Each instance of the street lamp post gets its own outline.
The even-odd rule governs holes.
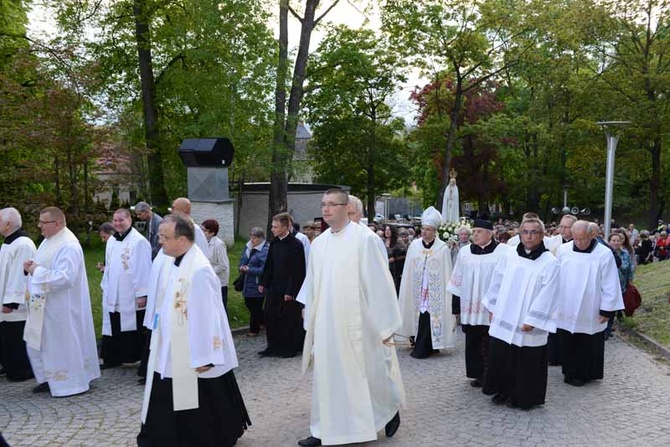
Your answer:
[[[602,127],[606,134],[607,146],[606,184],[605,199],[604,222],[604,234],[606,240],[609,237],[611,230],[612,207],[613,195],[613,184],[615,160],[615,154],[618,141],[620,135],[616,133],[617,130],[630,123],[630,121],[604,121],[595,123]]]

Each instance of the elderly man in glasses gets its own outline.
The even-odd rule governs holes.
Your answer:
[[[536,405],[544,405],[547,385],[547,333],[556,331],[555,311],[557,306],[556,295],[558,280],[558,262],[545,246],[543,240],[545,230],[543,222],[535,217],[522,221],[520,232],[521,243],[499,260],[483,304],[492,315],[489,331],[490,341],[489,352],[483,392],[492,396],[493,403],[528,409]]]

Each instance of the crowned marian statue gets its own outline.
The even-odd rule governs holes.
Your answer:
[[[442,219],[443,223],[456,223],[460,221],[459,196],[458,188],[456,182],[457,173],[453,168],[449,173],[450,179],[449,183],[445,190],[443,198],[442,213]]]

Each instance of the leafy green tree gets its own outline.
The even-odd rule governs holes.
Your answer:
[[[504,2],[469,0],[427,0],[420,2],[409,0],[385,0],[382,6],[383,27],[388,32],[395,47],[415,66],[420,69],[439,86],[445,76],[454,83],[452,106],[447,115],[438,110],[433,125],[443,125],[446,139],[443,149],[443,160],[440,175],[441,186],[436,203],[441,204],[443,194],[449,180],[448,173],[459,130],[459,121],[467,90],[477,88],[478,84],[495,79],[508,67],[516,62],[516,57],[524,52],[525,48],[516,48],[517,38],[530,30],[525,25],[529,9],[525,2]]]
[[[366,198],[368,213],[374,210],[375,196],[404,184],[408,179],[406,147],[401,137],[405,127],[401,119],[393,119],[388,102],[404,78],[401,60],[389,47],[388,42],[382,37],[377,37],[373,31],[364,29],[353,30],[343,26],[330,28],[313,57],[308,67],[308,83],[305,103],[308,118],[314,132],[311,154],[314,160],[315,171],[319,179],[330,182],[350,185],[354,192]]]

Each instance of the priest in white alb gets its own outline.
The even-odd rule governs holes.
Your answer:
[[[560,264],[559,285],[560,306],[558,327],[562,342],[562,369],[565,383],[575,386],[582,386],[589,381],[602,379],[604,372],[604,334],[608,319],[613,318],[616,311],[624,308],[615,259],[610,249],[597,241],[595,228],[585,221],[576,221],[572,227],[573,242],[565,243],[558,250],[557,257]]]
[[[138,439],[138,446],[167,447],[211,446],[229,447],[234,445],[251,423],[233,372],[238,363],[234,344],[221,298],[220,283],[206,256],[195,244],[195,229],[190,219],[181,215],[170,215],[165,217],[159,227],[159,237],[163,254],[157,255],[150,281],[149,313],[146,319],[152,322],[151,346],[142,412],[143,427]]]
[[[473,227],[473,243],[461,248],[447,288],[460,301],[459,305],[462,330],[465,334],[465,351],[466,377],[473,379],[470,383],[474,387],[481,387],[484,381],[489,343],[488,333],[490,321],[490,314],[482,302],[490,284],[497,264],[501,257],[505,256],[510,249],[507,245],[498,243],[494,238],[493,225],[489,220],[475,219]]]
[[[131,364],[142,358],[142,354],[145,343],[145,331],[142,326],[146,306],[147,286],[151,265],[151,246],[147,239],[132,226],[132,219],[129,210],[119,209],[114,213],[112,223],[116,232],[106,242],[105,265],[101,286],[103,292],[102,301],[102,333],[103,337],[102,346],[103,369],[118,366],[122,364]]]
[[[452,271],[451,252],[447,244],[437,237],[437,231],[442,219],[440,214],[432,205],[422,213],[421,237],[414,240],[408,249],[400,288],[399,301],[402,319],[402,328],[399,335],[414,338],[414,348],[410,355],[419,359],[427,358],[441,349],[448,349],[454,347],[455,329],[455,317],[452,313],[452,296],[447,287]]]
[[[40,245],[34,258],[24,261],[24,269],[28,274],[28,289],[29,293],[28,316],[24,333],[28,354],[37,383],[32,392],[50,391],[52,396],[61,397],[78,394],[88,391],[90,382],[100,376],[96,342],[86,270],[82,248],[77,238],[67,227],[64,213],[57,207],[48,207],[41,211],[38,224],[45,239]]]
[[[307,275],[297,300],[305,303],[305,320],[306,336],[303,355],[303,372],[312,363],[314,370],[311,413],[310,436],[297,442],[302,447],[359,443],[376,440],[378,431],[384,428],[387,438],[394,435],[400,423],[399,409],[404,400],[404,391],[398,362],[391,338],[401,325],[394,284],[389,270],[387,256],[380,250],[376,234],[348,219],[348,194],[340,189],[330,189],[323,195],[321,206],[324,221],[331,226],[312,242]]]
[[[528,409],[545,403],[548,371],[547,356],[547,333],[556,331],[556,292],[558,281],[558,262],[543,244],[545,230],[543,222],[535,218],[530,218],[523,221],[520,228],[521,243],[501,257],[496,267],[483,304],[493,314],[489,329],[490,343],[483,393],[488,395],[493,394],[493,403]]]
[[[34,258],[36,251],[35,245],[28,235],[22,228],[22,219],[20,213],[14,208],[5,208],[0,211],[0,234],[5,238],[0,251],[0,344],[3,348],[0,352],[0,362],[3,366],[8,381],[22,381],[33,377],[32,371],[23,339],[23,334],[27,317],[26,298],[27,281],[23,268],[23,261]]]

